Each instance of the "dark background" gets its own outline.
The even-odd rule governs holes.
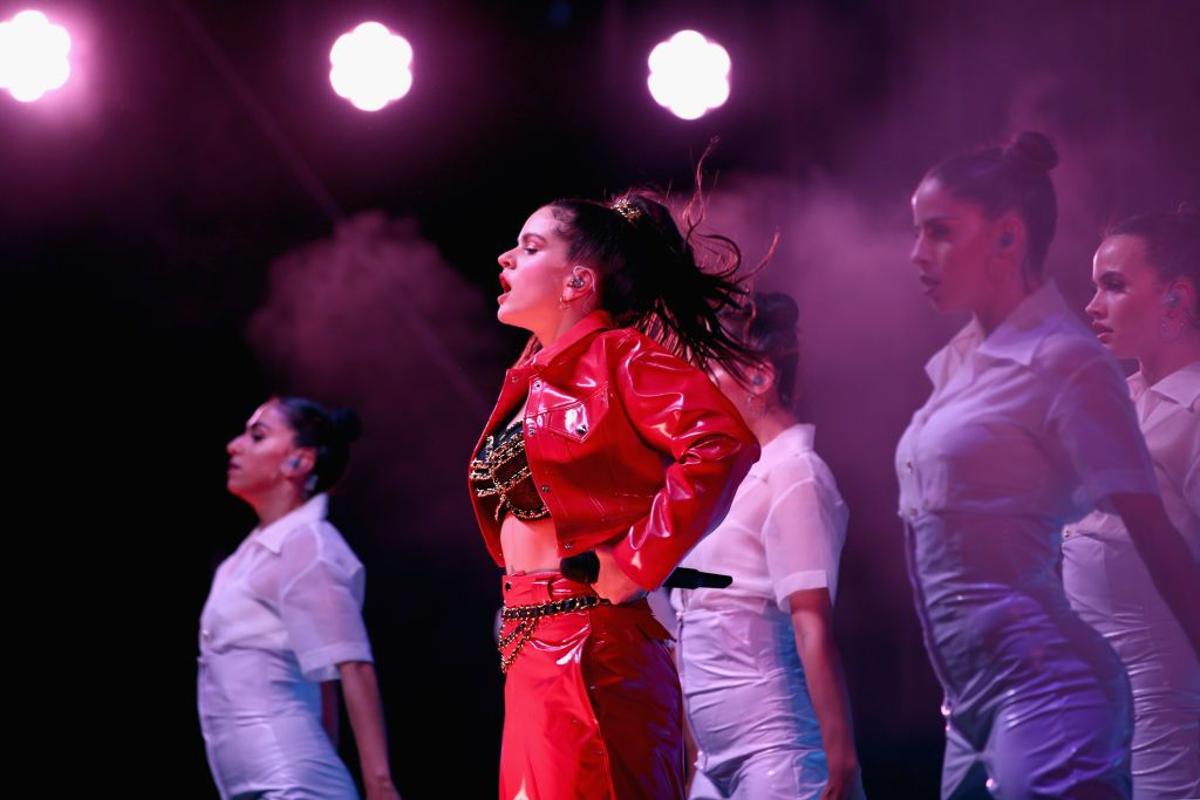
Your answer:
[[[1074,306],[1086,300],[1089,259],[1105,223],[1132,212],[1200,199],[1200,6],[1193,2],[899,2],[438,2],[117,0],[36,4],[73,34],[73,81],[43,102],[25,106],[0,93],[0,250],[9,498],[9,666],[17,668],[15,734],[49,765],[28,771],[50,795],[213,796],[193,705],[197,620],[213,570],[253,525],[252,514],[224,492],[224,444],[270,391],[297,392],[359,407],[368,431],[334,506],[334,518],[369,569],[367,614],[385,694],[397,783],[406,797],[494,797],[502,685],[490,636],[498,582],[471,520],[463,478],[466,458],[521,337],[494,321],[495,260],[536,206],[558,195],[598,196],[648,181],[687,194],[696,157],[717,134],[710,226],[734,235],[754,262],[777,230],[782,246],[758,284],[795,292],[804,311],[806,412],[853,512],[837,614],[868,794],[898,798],[934,796],[940,762],[939,694],[924,656],[905,576],[890,457],[896,439],[927,391],[921,364],[963,320],[937,318],[920,300],[909,264],[908,192],[935,159],[1033,127],[1058,141],[1061,220],[1049,267]],[[338,34],[371,17],[406,35],[416,51],[414,90],[378,114],[359,113],[329,90],[327,51]],[[679,121],[654,104],[645,88],[645,57],[656,42],[690,26],[723,43],[733,59],[733,93],[727,105],[696,122]],[[33,4],[0,0],[0,19]]]

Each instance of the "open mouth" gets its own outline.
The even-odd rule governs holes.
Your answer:
[[[497,303],[502,303],[508,296],[511,292],[511,286],[505,276],[502,273],[499,277],[499,281],[502,291],[502,292],[497,298]]]

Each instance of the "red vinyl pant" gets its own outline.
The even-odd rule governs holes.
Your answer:
[[[606,605],[542,618],[507,671],[499,793],[501,800],[669,800],[684,798],[684,759],[681,689],[667,643],[671,637],[653,616],[645,600],[621,606]],[[555,571],[504,577],[504,606],[532,605],[593,593],[589,586],[568,580]],[[501,633],[511,632],[514,622],[506,622]]]

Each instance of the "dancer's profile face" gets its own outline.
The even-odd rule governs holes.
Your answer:
[[[996,225],[987,219],[980,208],[971,202],[959,199],[937,180],[931,178],[923,181],[911,197],[915,238],[910,258],[917,271],[922,290],[938,311],[974,311],[988,301],[991,287],[987,274],[988,262],[996,247]]]
[[[1095,253],[1092,269],[1092,280],[1096,290],[1086,309],[1092,320],[1092,326],[1100,342],[1119,358],[1141,359],[1152,355],[1162,342],[1159,332],[1162,318],[1166,309],[1165,300],[1167,289],[1154,267],[1148,260],[1144,241],[1140,236],[1116,235],[1105,239]]]
[[[527,219],[517,239],[517,245],[499,256],[498,261],[502,269],[499,278],[502,290],[498,298],[497,318],[503,323],[535,332],[555,328],[554,322],[564,313],[560,299],[570,275],[569,257],[570,243],[561,231],[562,224],[555,217],[550,207],[542,207]]]
[[[297,470],[289,465],[299,450],[295,445],[295,433],[282,410],[275,402],[268,402],[258,408],[246,423],[244,431],[227,443],[226,449],[229,456],[227,472],[227,488],[232,494],[247,500],[260,496],[291,476]]]

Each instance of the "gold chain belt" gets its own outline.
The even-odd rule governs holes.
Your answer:
[[[601,605],[609,605],[609,601],[602,599],[595,595],[584,595],[538,604],[508,607],[502,609],[501,616],[504,621],[516,621],[516,625],[510,632],[499,637],[497,645],[500,656],[500,666],[502,673],[506,673],[522,648],[531,637],[539,621],[545,617],[586,610]],[[505,652],[511,645],[512,649],[506,656]]]

